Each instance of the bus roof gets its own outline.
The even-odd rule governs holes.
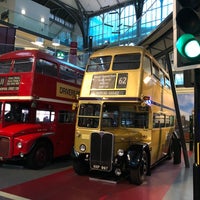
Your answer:
[[[98,50],[91,55],[91,57],[95,57],[103,54],[103,55],[107,54],[108,55],[113,55],[117,54],[121,53],[119,54],[130,53],[131,51],[134,52],[142,52],[140,51],[145,52],[143,51],[147,52],[147,51],[144,47],[140,46],[113,46],[115,47],[110,47],[99,50]]]
[[[22,58],[33,57],[37,57],[53,61],[53,62],[58,63],[65,65],[66,65],[73,68],[74,69],[76,69],[82,72],[86,71],[82,68],[70,63],[59,59],[43,51],[34,49],[32,50],[19,50],[13,51],[0,55],[0,60],[7,60],[13,58],[11,59]]]
[[[49,54],[46,53],[40,50],[35,50],[35,49],[33,50],[19,50],[8,52],[4,54],[0,55],[0,58],[1,60],[6,59],[12,58],[27,57],[36,56],[38,55],[43,56],[47,56],[47,54],[49,58],[50,56],[53,60],[55,58]]]

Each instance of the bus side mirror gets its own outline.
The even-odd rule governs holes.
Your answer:
[[[72,106],[72,110],[77,110],[75,109],[79,106],[78,105],[77,103],[73,103]]]
[[[80,95],[81,94],[76,94],[76,100],[78,100]]]

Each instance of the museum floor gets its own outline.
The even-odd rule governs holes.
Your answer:
[[[131,200],[135,199],[140,200],[193,200],[193,153],[189,151],[188,152],[190,164],[190,168],[186,168],[183,157],[180,165],[173,165],[172,160],[167,160],[155,167],[152,171],[152,175],[148,177],[146,181],[141,186],[131,185],[128,180],[122,180],[118,182],[98,179],[85,176],[78,176],[73,170],[71,166],[71,161],[68,159],[57,160],[49,166],[41,170],[32,170],[24,168],[22,165],[8,164],[1,166],[0,171],[0,200],[26,200],[30,199],[35,200],[99,200]]]

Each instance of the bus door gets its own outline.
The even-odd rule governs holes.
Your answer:
[[[158,113],[154,113],[153,116],[153,122],[152,137],[151,141],[152,147],[151,159],[152,163],[155,163],[160,157],[162,144],[162,140],[163,136],[162,138],[163,132],[162,134],[163,130],[164,120],[163,115],[162,115]]]
[[[65,154],[65,155],[70,153],[73,146],[74,141],[75,125],[75,112],[66,110],[62,110],[58,112],[58,120],[56,123],[57,141],[57,147],[56,149],[57,155],[61,155]]]

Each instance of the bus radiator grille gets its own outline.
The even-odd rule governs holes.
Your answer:
[[[9,143],[10,143],[8,138],[2,137],[0,137],[0,158],[3,157],[8,157],[9,151]]]
[[[99,133],[94,132],[91,136],[91,146],[90,161],[90,165],[91,169],[96,170],[102,171],[106,171],[108,172],[112,170],[113,151],[113,145],[114,137],[112,134],[108,133],[101,132]]]

